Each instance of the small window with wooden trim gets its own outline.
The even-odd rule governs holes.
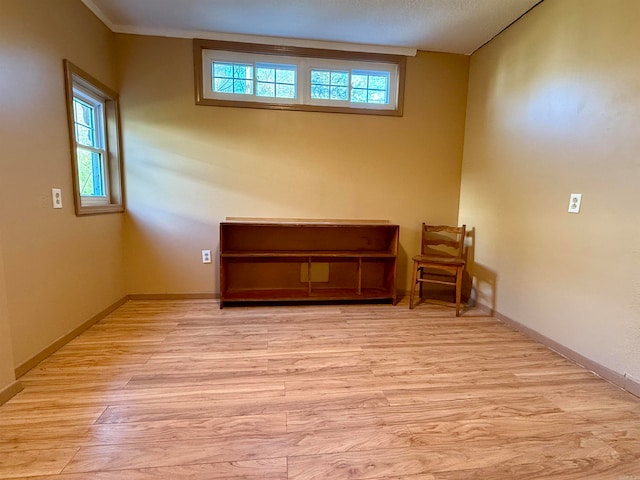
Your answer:
[[[404,56],[384,54],[290,47],[203,40],[195,39],[194,44],[194,54],[196,89],[196,104],[203,105],[285,109],[296,110],[402,116],[404,81],[406,60]]]
[[[123,198],[122,166],[118,103],[118,95],[100,82],[65,59],[64,64],[69,131],[76,215],[120,212],[124,211]]]

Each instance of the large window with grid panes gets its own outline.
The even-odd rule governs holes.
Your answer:
[[[262,45],[194,40],[194,51],[196,70],[196,103],[206,105],[250,107],[390,115],[402,115],[402,107],[405,61],[404,57],[394,55],[348,52],[290,47],[271,47]]]

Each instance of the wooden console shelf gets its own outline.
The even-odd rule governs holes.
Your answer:
[[[231,302],[341,301],[366,300],[388,300],[395,304],[396,296],[395,278],[396,274],[399,227],[386,222],[374,221],[367,222],[315,221],[268,221],[252,220],[248,221],[227,221],[220,224],[220,264],[221,308]]]

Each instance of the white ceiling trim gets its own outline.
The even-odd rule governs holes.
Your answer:
[[[110,21],[100,8],[96,6],[92,0],[81,0],[103,23],[113,32],[115,28],[114,24]]]
[[[139,35],[169,37],[174,38],[197,38],[201,39],[253,43],[271,45],[325,49],[345,51],[378,53],[409,56],[414,56],[418,53],[416,48],[359,44],[313,40],[286,38],[280,37],[258,36],[243,34],[234,34],[217,32],[144,28],[134,28],[119,26],[114,26],[113,32]]]
[[[416,48],[408,47],[373,45],[326,41],[252,35],[192,30],[182,30],[132,27],[113,24],[92,0],[81,0],[112,32],[136,35],[161,37],[215,40],[296,47],[325,49],[356,52],[376,53],[409,56],[414,56],[418,53]]]

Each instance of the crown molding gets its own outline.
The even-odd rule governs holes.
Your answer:
[[[125,25],[116,25],[98,8],[92,0],[81,0],[112,32],[125,34],[174,38],[214,40],[260,44],[323,49],[356,52],[362,52],[409,56],[417,55],[417,49],[413,47],[405,47],[351,43],[278,37],[250,35],[196,30],[184,30],[153,28],[136,27]]]
[[[91,0],[81,0],[83,4],[97,16],[113,33],[115,30],[115,26],[96,4]]]

